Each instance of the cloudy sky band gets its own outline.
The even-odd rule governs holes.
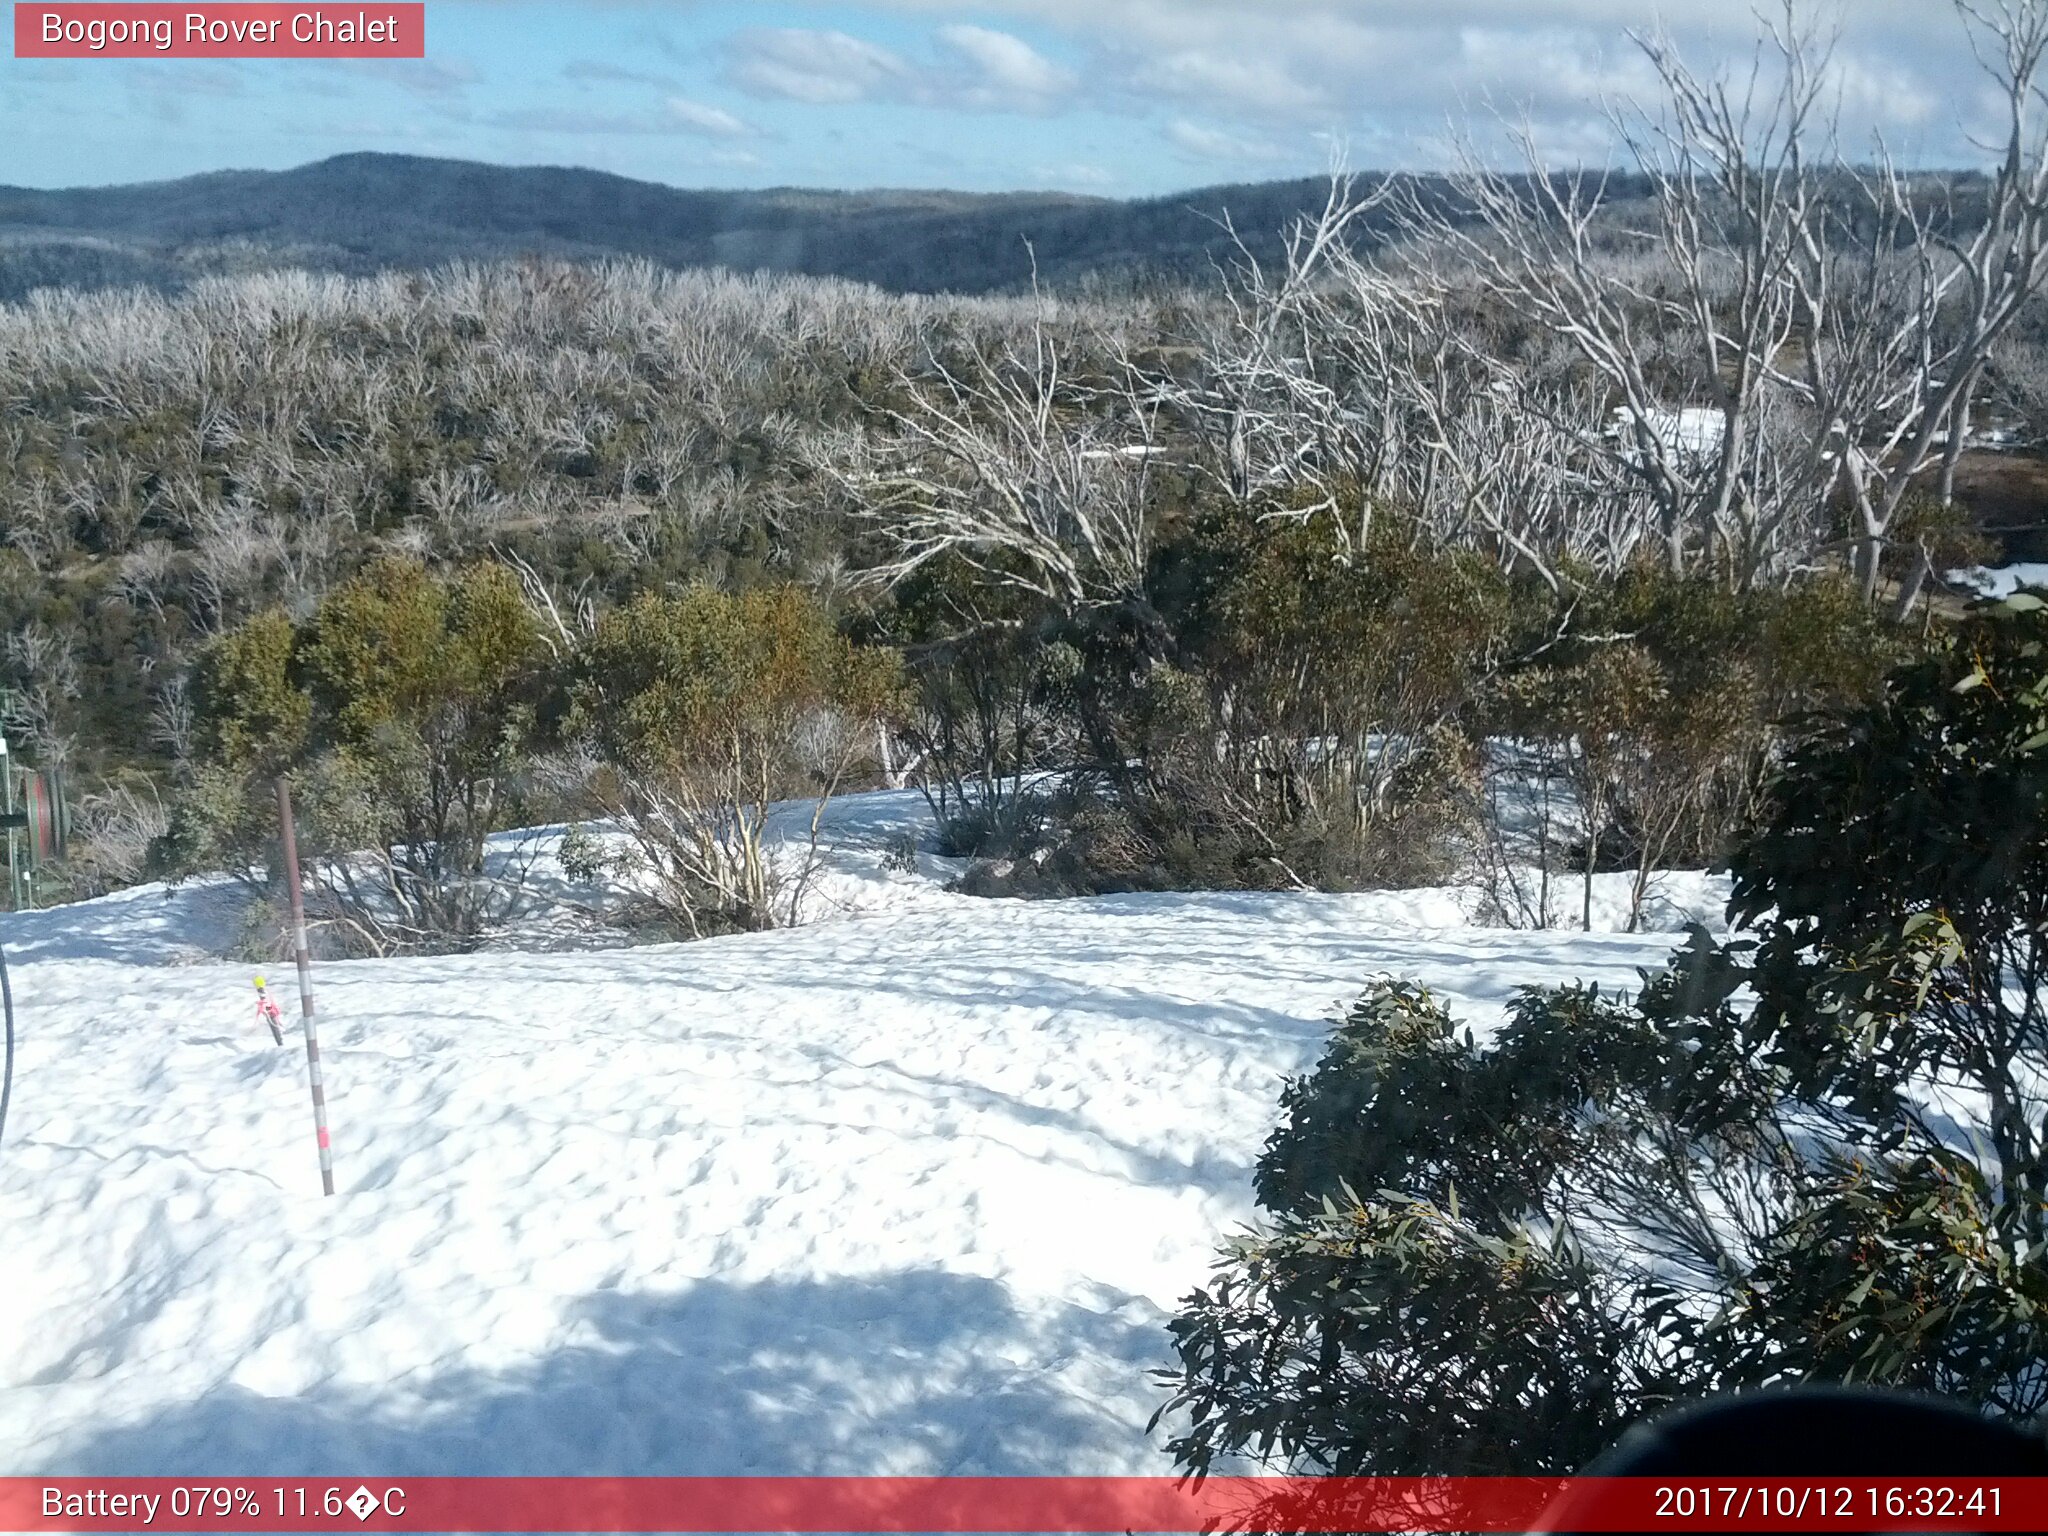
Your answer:
[[[1605,0],[998,0],[971,7],[934,0],[814,0],[810,2],[433,0],[426,62],[0,61],[0,184],[59,186],[156,179],[230,167],[281,168],[343,151],[373,149],[529,164],[579,164],[681,185],[947,186],[984,190],[1057,187],[1111,195],[1153,195],[1192,185],[1318,172],[1338,145],[1362,167],[1442,164],[1453,122],[1494,138],[1499,117],[1527,121],[1546,150],[1561,159],[1600,162],[1613,153],[1608,108],[1651,90],[1628,29],[1656,23],[1642,5]],[[1968,163],[1984,97],[1961,32],[1943,0],[1860,0],[1852,6],[1806,7],[1813,23],[1838,32],[1834,75],[1852,138],[1878,133],[1901,158],[1926,165]],[[1742,69],[1759,23],[1751,0],[1688,0],[1660,17],[1690,56]]]

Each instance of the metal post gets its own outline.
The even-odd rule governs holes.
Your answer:
[[[17,830],[10,824],[8,830],[8,851],[10,910],[19,912],[22,908],[22,886],[19,869]],[[0,776],[5,782],[5,812],[10,821],[15,813],[14,772],[4,735],[0,735]]]
[[[330,1139],[317,1037],[310,974],[310,960],[288,779],[280,776],[276,783],[285,870],[289,894],[297,969],[323,1190],[329,1196],[335,1193]]]

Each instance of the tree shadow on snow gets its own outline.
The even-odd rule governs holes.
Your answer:
[[[1155,1392],[1147,1376],[1167,1352],[1161,1320],[1141,1303],[1106,1312],[1054,1303],[1027,1317],[995,1280],[921,1269],[860,1278],[739,1284],[709,1279],[672,1294],[591,1293],[569,1311],[577,1342],[516,1371],[437,1370],[394,1359],[392,1385],[382,1390],[319,1386],[297,1396],[272,1397],[231,1385],[63,1445],[13,1447],[10,1471],[57,1475],[1015,1475],[1168,1470],[1142,1433]],[[118,1378],[107,1379],[106,1416],[121,1417]]]

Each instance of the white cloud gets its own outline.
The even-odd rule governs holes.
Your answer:
[[[1253,136],[1197,124],[1186,119],[1174,119],[1165,129],[1166,138],[1182,153],[1182,158],[1196,163],[1223,162],[1241,165],[1247,163],[1271,163],[1285,158],[1285,152],[1269,141]]]
[[[345,80],[374,78],[424,97],[444,97],[458,95],[481,82],[481,74],[473,64],[457,60],[363,59],[332,59],[318,61],[329,72]]]
[[[1044,111],[1076,103],[1181,121],[1248,142],[1295,143],[1317,130],[1374,147],[1387,163],[1422,164],[1443,144],[1446,121],[1460,117],[1484,140],[1490,110],[1527,120],[1541,141],[1602,160],[1616,147],[1605,109],[1630,100],[1655,101],[1655,82],[1629,33],[1667,25],[1686,57],[1707,70],[1748,68],[1758,28],[1758,0],[1245,0],[979,0],[986,23],[972,28],[950,21],[955,0],[838,0],[848,14],[886,10],[932,19],[940,48],[966,57],[963,31],[1010,39],[1007,21],[1057,42],[1055,70],[1079,78],[1061,93],[1031,87],[1027,59],[1007,74],[992,47],[981,62],[986,78],[1007,80],[1011,100],[1029,99]],[[1824,34],[1839,24],[1842,41],[1834,56],[1848,141],[1861,141],[1871,128],[1911,131],[1912,153],[1923,159],[1971,160],[1959,121],[1974,109],[1974,68],[1962,29],[1945,0],[1822,0],[1805,12]],[[921,81],[898,80],[894,98],[957,105],[974,93],[956,90],[950,100]]]
[[[735,35],[726,44],[728,77],[751,94],[819,105],[885,101],[974,111],[1044,112],[1072,94],[1080,84],[1078,77],[1012,34],[967,24],[948,24],[933,33],[934,54],[917,62],[845,32],[788,28],[755,29]]]
[[[479,120],[488,126],[520,132],[571,135],[612,135],[693,136],[728,143],[734,140],[757,137],[757,131],[735,115],[717,107],[673,97],[659,109],[608,112],[535,105],[495,112]]]
[[[1120,179],[1108,169],[1087,161],[1063,164],[1034,166],[1029,173],[1033,181],[1043,186],[1065,189],[1087,188],[1090,193],[1097,194],[1114,188]]]
[[[1258,114],[1278,116],[1323,116],[1332,108],[1326,88],[1292,69],[1287,61],[1270,57],[1182,48],[1153,58],[1134,61],[1130,78],[1139,89],[1180,100],[1244,109]]]
[[[678,82],[669,74],[625,67],[606,61],[576,59],[564,65],[561,72],[564,78],[581,83],[614,84],[634,84],[669,90],[677,89]]]
[[[752,136],[755,132],[751,125],[723,108],[679,97],[669,97],[665,104],[669,116],[680,128],[714,138],[742,138]]]
[[[873,99],[903,88],[915,79],[907,63],[889,50],[838,31],[776,28],[745,31],[728,40],[729,68],[733,82],[753,94],[813,104],[843,104]]]
[[[1898,61],[1840,53],[1832,62],[1833,79],[1847,115],[1873,122],[1881,128],[1893,126],[1915,128],[1932,123],[1941,111],[1942,101],[1931,88]]]
[[[979,76],[972,87],[993,99],[1017,103],[1042,102],[1071,92],[1078,82],[1074,73],[1053,63],[1019,37],[974,25],[956,24],[941,27],[936,35],[940,43]]]

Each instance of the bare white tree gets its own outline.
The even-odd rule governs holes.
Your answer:
[[[150,740],[169,754],[173,762],[182,768],[190,762],[196,737],[197,723],[197,708],[191,692],[189,674],[182,670],[159,671],[150,723]]]
[[[33,757],[46,766],[64,767],[76,743],[66,727],[68,704],[81,693],[80,637],[74,628],[30,620],[8,635],[1,650],[11,686],[12,711],[7,721]]]
[[[239,498],[226,503],[206,502],[195,519],[192,585],[199,602],[201,626],[210,634],[223,633],[251,611],[251,598],[260,598],[267,569],[275,560],[276,545],[261,529],[258,508]]]
[[[1954,463],[1986,364],[2048,272],[2048,124],[2040,75],[2048,41],[2048,4],[2027,0],[1983,6],[1956,4],[2006,116],[1981,208],[1938,206],[1878,148],[1874,170],[1846,163],[1830,91],[1830,47],[1787,10],[1742,78],[1700,75],[1662,38],[1638,39],[1666,91],[1661,111],[1616,114],[1656,214],[1639,260],[1617,259],[1611,247],[1609,178],[1551,169],[1525,132],[1517,175],[1465,158],[1452,201],[1411,199],[1409,228],[1456,257],[1472,280],[1569,343],[1614,403],[1609,453],[1650,495],[1670,569],[1716,554],[1740,584],[1811,558],[1826,501],[1840,495],[1854,511],[1853,564],[1869,594],[1906,499],[1938,465],[1937,494],[1952,495]],[[1909,604],[1925,572],[1923,561],[1900,595]]]
[[[114,590],[123,601],[162,617],[166,603],[179,576],[182,560],[175,545],[165,539],[151,539],[138,544],[121,557],[116,570]]]
[[[1071,613],[1142,596],[1153,525],[1153,460],[1160,450],[1157,412],[1135,380],[1108,382],[1077,377],[1067,349],[1042,311],[1022,342],[970,343],[962,363],[931,354],[923,377],[902,377],[913,403],[889,416],[895,433],[876,463],[857,465],[846,484],[864,514],[879,526],[891,550],[873,574],[884,583],[895,583],[932,561],[951,556],[992,584],[1026,590]]]

